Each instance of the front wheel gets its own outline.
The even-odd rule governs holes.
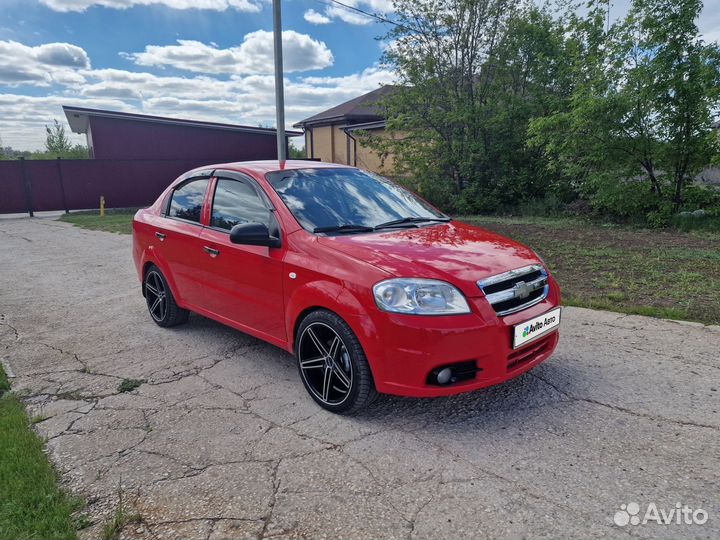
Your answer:
[[[377,395],[367,359],[357,338],[345,321],[334,313],[324,310],[318,310],[307,315],[300,324],[295,345],[295,351],[301,378],[306,389],[314,400],[322,407],[332,412],[342,414],[353,414],[371,403]]]
[[[149,312],[155,323],[162,327],[169,327],[185,323],[188,319],[189,312],[178,306],[164,276],[156,266],[151,266],[147,271],[143,283],[145,296]]]

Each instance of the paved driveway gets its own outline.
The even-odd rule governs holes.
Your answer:
[[[720,381],[720,329],[569,307],[565,311],[561,343],[555,357],[533,371],[500,387],[447,399],[425,400],[385,398],[354,419],[336,416],[319,409],[304,392],[291,357],[280,350],[198,316],[172,331],[159,328],[148,317],[131,262],[130,237],[82,230],[48,219],[0,220],[0,353],[15,373],[14,388],[26,392],[32,413],[48,418],[35,426],[48,440],[48,451],[70,488],[85,496],[94,525],[82,535],[96,538],[105,518],[115,509],[119,494],[143,519],[123,529],[125,538],[468,538],[567,537],[716,538],[720,537],[720,449],[718,400]],[[630,502],[639,503],[641,518],[650,502],[667,513],[680,503],[709,513],[706,524],[615,526],[612,516]],[[136,390],[120,394],[117,386],[125,378],[146,380]]]

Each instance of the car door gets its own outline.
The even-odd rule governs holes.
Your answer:
[[[285,341],[284,304],[282,286],[283,248],[276,248],[235,244],[230,241],[229,233],[233,226],[240,223],[258,222],[266,224],[270,230],[277,229],[276,234],[280,234],[269,200],[255,181],[243,175],[236,174],[225,176],[218,174],[211,199],[209,226],[203,229],[201,237],[208,261],[206,279],[207,288],[204,302],[212,312],[255,334]]]
[[[177,185],[172,191],[162,216],[156,221],[157,226],[155,231],[156,245],[160,258],[164,261],[169,280],[174,287],[174,292],[183,307],[191,307],[201,306],[204,295],[204,288],[202,280],[202,265],[207,263],[200,236],[203,227],[202,221],[207,193],[210,183],[210,176],[192,177]]]

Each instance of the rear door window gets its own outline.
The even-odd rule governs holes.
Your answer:
[[[201,222],[202,207],[209,180],[206,178],[203,179],[193,180],[182,185],[173,192],[167,215],[170,217],[198,223]]]

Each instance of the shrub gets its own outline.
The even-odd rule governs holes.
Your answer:
[[[554,193],[549,193],[542,198],[530,199],[526,199],[520,202],[518,206],[518,210],[521,215],[530,216],[555,216],[564,213],[566,206]]]
[[[661,202],[660,198],[649,190],[648,185],[643,182],[631,180],[619,180],[615,178],[604,178],[593,183],[590,190],[589,197],[593,210],[597,214],[606,215],[625,220],[635,218],[645,219],[649,213],[658,210]]]
[[[690,211],[701,209],[707,210],[714,208],[720,208],[720,190],[713,187],[694,184],[685,188],[683,200],[683,210]]]
[[[459,213],[468,215],[473,214],[491,214],[496,213],[508,207],[508,201],[501,198],[494,191],[483,186],[478,181],[465,188],[456,200],[456,209]]]

